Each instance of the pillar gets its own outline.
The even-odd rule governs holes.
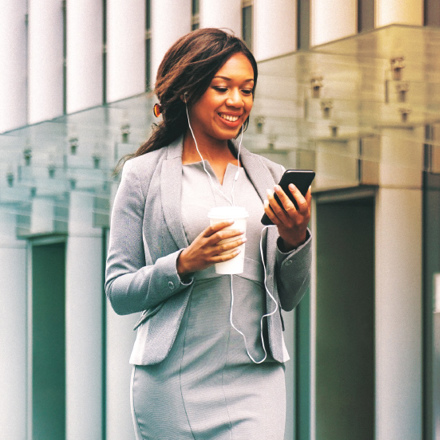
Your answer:
[[[103,361],[102,356],[103,348],[103,262],[101,230],[93,228],[93,213],[94,197],[92,193],[72,191],[70,197],[69,233],[67,242],[66,269],[66,431],[67,440],[94,440],[102,437],[103,417]]]
[[[61,0],[29,0],[28,51],[28,122],[31,124],[54,118],[63,114],[63,12]]]
[[[311,0],[311,46],[315,46],[352,35],[357,33],[357,0]]]
[[[107,101],[111,102],[139,94],[146,90],[145,77],[145,0],[128,0],[122,2],[118,0],[107,0]],[[164,24],[164,30],[169,32],[169,24],[165,19]]]
[[[237,37],[242,37],[241,20],[242,9],[241,0],[223,0],[225,1],[200,0],[200,11],[199,15],[200,19],[200,27],[207,28],[207,27],[226,28],[232,30]]]
[[[0,15],[0,55],[3,61],[2,69],[0,71],[0,133],[26,124],[27,111],[26,100],[26,79],[27,59],[26,0],[8,0],[2,2],[2,11]]]
[[[130,390],[132,367],[129,363],[130,354],[136,337],[136,333],[133,328],[139,318],[139,314],[133,314],[122,316],[116,314],[113,310],[109,302],[107,300],[106,305],[106,368],[107,372],[106,379],[106,428],[107,440],[118,440],[122,439],[133,440],[135,436],[134,431],[131,413]],[[113,182],[111,189],[111,200],[113,200],[117,190],[118,184]]]
[[[83,0],[68,2],[67,15],[67,114],[102,104],[103,98],[103,2],[99,2]]]
[[[132,330],[139,317],[138,314],[119,316],[114,312],[109,303],[107,303],[107,357],[106,393],[107,421],[107,440],[118,440],[122,439],[131,440],[135,439],[134,431],[131,413],[130,390],[132,367],[129,363],[130,354],[135,340],[136,332]]]
[[[395,23],[402,24],[422,26],[424,21],[423,15],[424,13],[424,0],[375,0],[375,26],[380,27]]]
[[[420,143],[415,139],[415,129],[411,132],[406,129],[391,128],[383,131],[380,168],[379,172],[380,184],[376,201],[376,266],[376,326],[375,330],[376,364],[376,440],[397,440],[405,438],[417,440],[421,440],[422,432],[422,281],[422,192],[421,187],[423,163],[423,132],[419,135]],[[413,140],[408,140],[410,133],[414,134]]]
[[[0,387],[0,424],[2,432],[2,438],[9,439],[25,439],[27,427],[27,365],[26,361],[27,339],[27,326],[26,313],[27,307],[26,282],[27,278],[26,259],[26,242],[17,240],[15,232],[16,225],[15,216],[9,212],[0,211],[0,265],[2,269],[0,273]]]
[[[156,79],[157,70],[163,57],[172,44],[180,37],[191,31],[191,2],[186,0],[177,2],[170,0],[151,0],[151,11],[152,15],[151,26],[152,43],[151,52],[151,71],[152,85],[153,87]]]
[[[267,59],[293,52],[297,49],[297,14],[295,2],[287,2],[284,0],[273,0],[269,2],[262,0],[254,0],[254,42],[253,51],[254,55],[258,61]]]

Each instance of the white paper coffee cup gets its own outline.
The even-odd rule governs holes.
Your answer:
[[[222,207],[215,207],[210,210],[208,214],[211,225],[227,220],[231,220],[235,222],[224,230],[233,229],[241,229],[245,235],[248,213],[245,208],[233,206],[224,206]],[[237,256],[227,261],[215,264],[215,271],[219,274],[239,274],[243,272],[244,266],[245,244],[243,244],[238,248],[242,251]],[[237,237],[232,238],[221,241],[223,242],[231,241],[237,239]]]

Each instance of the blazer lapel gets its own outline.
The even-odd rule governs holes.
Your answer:
[[[161,198],[165,221],[170,232],[178,248],[180,249],[189,245],[185,233],[183,226],[181,212],[181,204],[182,170],[182,138],[179,138],[168,147],[168,151],[166,159],[162,162],[161,179]]]
[[[267,189],[273,189],[274,185],[274,180],[269,170],[265,167],[263,162],[259,158],[258,156],[250,154],[247,150],[244,150],[241,155],[241,161],[246,172],[250,180],[257,191],[262,201],[264,201],[267,197],[266,193]]]

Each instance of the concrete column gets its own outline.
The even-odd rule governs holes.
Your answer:
[[[27,277],[26,260],[26,242],[15,240],[15,233],[16,223],[14,215],[0,211],[0,313],[0,415],[1,437],[5,439],[25,439],[27,427],[27,375],[26,352],[27,346],[26,305],[27,301],[26,290]]]
[[[107,440],[118,440],[122,439],[131,440],[135,439],[131,413],[130,390],[132,367],[129,363],[129,359],[134,342],[136,334],[133,328],[139,316],[136,314],[124,316],[118,316],[112,309],[108,302],[107,307],[107,374],[106,397],[107,419]]]
[[[27,88],[26,79],[27,59],[26,0],[8,0],[2,2],[0,18],[0,55],[3,62],[0,71],[0,133],[26,124],[27,113],[26,98],[26,92]]]
[[[94,440],[102,437],[103,391],[102,387],[103,373],[102,344],[103,292],[103,270],[102,235],[101,230],[93,228],[93,193],[73,191],[70,196],[70,205],[69,232],[67,244],[66,269],[66,436],[67,440]]]
[[[254,44],[253,49],[254,55],[258,61],[278,56],[292,52],[297,49],[297,10],[294,2],[287,2],[284,0],[273,0],[269,2],[264,0],[254,0]]]
[[[352,35],[357,34],[357,0],[311,0],[311,46],[318,45]]]
[[[295,332],[295,325],[294,312],[284,313],[283,311],[283,316],[285,327],[284,336],[287,349],[291,358],[291,360],[285,364],[286,390],[286,420],[284,440],[294,440],[295,422],[295,415],[296,411],[294,398],[296,390],[295,389]]]
[[[103,96],[103,67],[102,63],[103,51],[103,17],[102,2],[83,0],[78,0],[68,3],[67,14],[67,112],[71,113],[101,104]]]
[[[375,27],[380,27],[395,23],[413,25],[423,25],[424,4],[424,0],[375,0]]]
[[[30,226],[30,233],[35,235],[42,234],[49,234],[54,232],[55,201],[55,199],[51,197],[36,197],[32,199],[31,219]]]
[[[376,349],[376,440],[397,440],[405,438],[417,440],[421,440],[422,432],[422,236],[422,194],[421,187],[423,142],[405,141],[409,134],[408,130],[388,129],[383,132],[380,171],[380,186],[376,202],[376,310],[375,345]],[[397,140],[391,137],[400,134]],[[423,139],[422,132],[419,139]]]
[[[63,16],[61,0],[29,0],[28,63],[28,122],[32,124],[62,115],[63,111]]]
[[[107,369],[106,386],[106,395],[107,423],[106,428],[107,440],[118,440],[123,439],[134,440],[134,432],[131,413],[130,391],[132,367],[129,363],[130,354],[136,337],[136,333],[133,328],[139,317],[139,314],[134,314],[123,316],[117,315],[113,310],[109,302],[107,300],[106,315],[106,365]],[[117,190],[118,184],[113,183],[111,190],[111,200],[113,200]]]
[[[226,0],[222,1],[200,0],[200,27],[205,28],[209,27],[222,28],[226,28],[232,30],[237,37],[242,37],[242,20],[241,22],[242,9],[241,0]]]
[[[152,15],[151,26],[152,43],[151,50],[151,70],[152,85],[153,87],[156,79],[157,70],[165,53],[176,40],[185,34],[191,31],[191,1],[185,0],[177,2],[173,0],[151,0],[151,11]]]
[[[140,0],[107,0],[107,101],[111,102],[142,93],[146,90],[145,77],[145,0]],[[163,23],[165,32],[171,29],[166,19]]]

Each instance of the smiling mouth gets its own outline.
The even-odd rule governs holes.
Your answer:
[[[232,122],[236,122],[239,118],[239,116],[235,115],[228,115],[219,113],[219,116],[227,121]]]

